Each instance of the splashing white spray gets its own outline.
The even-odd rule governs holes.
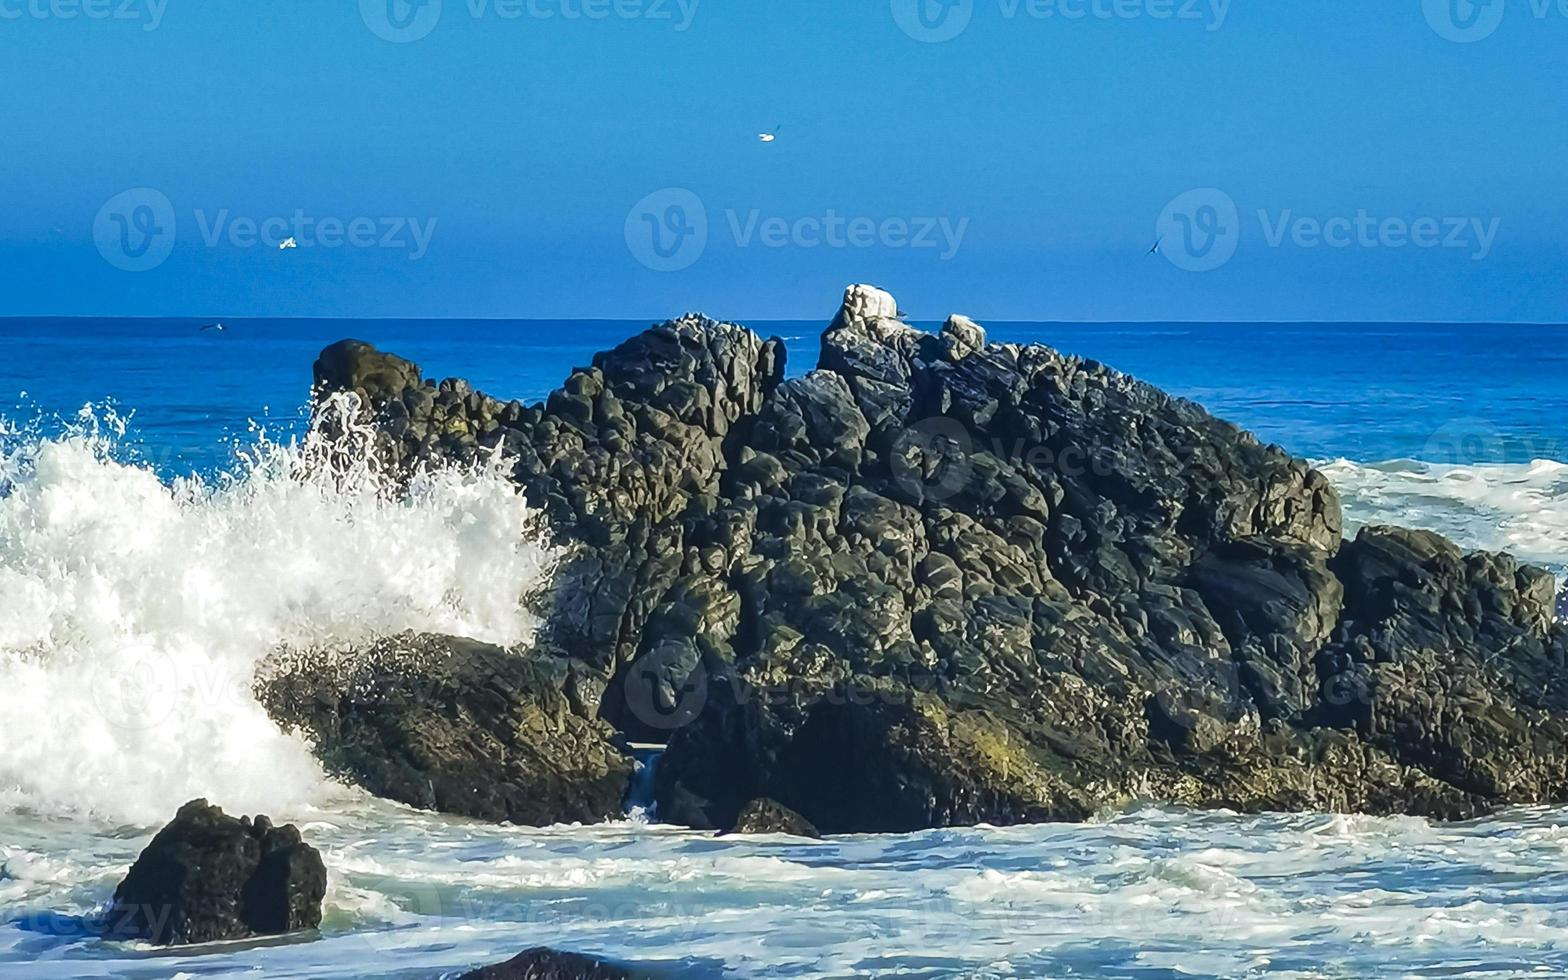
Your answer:
[[[369,433],[350,424],[331,440],[317,426],[302,440],[279,445],[260,434],[234,469],[216,478],[163,482],[148,468],[116,461],[123,422],[84,410],[83,417],[55,438],[27,437],[0,423],[0,693],[5,705],[0,730],[0,791],[44,809],[90,812],[106,818],[149,824],[167,818],[184,800],[204,795],[236,812],[277,811],[325,800],[336,792],[301,741],[279,730],[249,694],[256,664],[279,646],[350,645],[409,629],[453,633],[507,645],[528,642],[536,625],[521,597],[546,583],[556,556],[541,542],[534,516],[496,458],[478,467],[433,469],[417,474],[406,489],[395,489],[363,451]],[[334,407],[352,418],[352,400]]]
[[[1522,560],[1542,565],[1562,578],[1568,573],[1568,463],[1541,459],[1528,464],[1449,464],[1399,460],[1381,463],[1361,463],[1340,459],[1316,464],[1341,494],[1350,535],[1363,525],[1385,523],[1428,529],[1444,534],[1463,547],[1509,552]]]

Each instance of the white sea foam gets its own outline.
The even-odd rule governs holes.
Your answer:
[[[1317,464],[1341,495],[1352,534],[1357,526],[1390,523],[1442,532],[1465,547],[1510,552],[1521,559],[1545,565],[1561,575],[1568,571],[1568,463],[1541,459],[1528,464],[1489,464],[1451,465],[1403,460],[1380,463],[1361,463],[1340,459]]]
[[[90,812],[103,818],[148,823],[168,818],[184,800],[205,795],[234,811],[288,809],[334,794],[302,741],[279,730],[249,695],[255,665],[279,645],[349,644],[407,629],[446,631],[506,644],[527,641],[535,624],[520,602],[520,592],[545,580],[552,557],[531,529],[531,513],[498,464],[423,472],[403,495],[356,449],[367,433],[353,428],[334,441],[317,431],[286,445],[259,438],[232,470],[215,478],[163,482],[151,469],[117,459],[123,427],[115,417],[85,410],[82,418],[51,438],[0,429],[0,686],[5,706],[0,738],[0,790],[18,791],[33,807]]]

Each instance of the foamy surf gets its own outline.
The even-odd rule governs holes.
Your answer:
[[[1466,548],[1510,552],[1520,559],[1548,567],[1561,578],[1568,570],[1568,463],[1541,459],[1527,464],[1484,463],[1464,465],[1401,460],[1379,463],[1362,463],[1339,459],[1317,464],[1341,495],[1347,518],[1347,535],[1364,525],[1388,523],[1438,531]]]
[[[250,696],[256,664],[276,648],[354,644],[409,629],[456,633],[506,645],[527,642],[536,624],[520,596],[545,581],[553,556],[539,541],[527,503],[505,476],[503,463],[425,471],[402,493],[358,450],[367,433],[352,426],[333,441],[314,429],[301,440],[276,444],[260,434],[231,469],[214,477],[162,481],[149,467],[122,460],[123,423],[90,411],[53,436],[27,435],[12,424],[0,437],[0,684],[7,706],[0,752],[0,789],[20,794],[32,806],[148,825],[168,818],[184,800],[206,795],[235,812],[293,810],[343,792],[326,779],[302,740],[279,730]]]
[[[1243,815],[1142,809],[1085,825],[954,829],[905,835],[843,837],[821,842],[768,838],[715,839],[704,833],[634,824],[534,829],[481,825],[360,800],[334,804],[331,814],[301,814],[333,873],[321,938],[258,949],[242,944],[168,953],[91,940],[76,920],[111,890],[145,839],[92,835],[22,816],[8,824],[0,855],[14,877],[0,877],[0,901],[28,911],[0,924],[0,976],[47,980],[87,976],[163,980],[180,969],[213,979],[262,975],[297,980],[434,980],[541,943],[650,963],[682,963],[681,977],[817,980],[894,975],[927,978],[1100,977],[1133,980],[1187,976],[1502,978],[1568,976],[1568,901],[1562,886],[1566,811],[1537,808],[1469,824],[1433,825],[1405,818],[1345,820],[1326,838],[1323,815]]]

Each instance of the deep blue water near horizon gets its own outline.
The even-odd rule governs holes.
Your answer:
[[[989,327],[994,341],[1046,343],[1068,353],[1095,359],[1187,398],[1301,456],[1371,462],[1410,458],[1451,463],[1525,463],[1542,458],[1561,459],[1568,406],[1566,327],[1510,324],[1092,324],[1007,322]],[[253,420],[283,433],[298,429],[316,353],[333,341],[350,336],[413,359],[432,377],[464,377],[495,397],[539,401],[575,367],[651,325],[647,320],[431,320],[243,319],[225,321],[225,331],[203,331],[196,319],[66,319],[0,318],[0,412],[17,424],[55,415],[70,417],[85,404],[112,404],[122,414],[132,413],[130,442],[167,475],[221,468]],[[822,321],[751,321],[749,327],[787,340],[791,375],[815,366]]]

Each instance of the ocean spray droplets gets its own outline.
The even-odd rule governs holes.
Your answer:
[[[11,433],[0,440],[0,588],[8,613],[0,622],[0,689],[7,691],[7,738],[0,746],[0,789],[18,788],[39,807],[85,809],[116,819],[154,822],[191,797],[206,795],[234,810],[282,809],[320,799],[332,792],[303,742],[278,730],[250,695],[256,664],[278,648],[354,644],[406,630],[451,632],[501,644],[527,642],[536,623],[520,601],[521,592],[547,582],[555,555],[538,543],[533,516],[495,458],[480,467],[431,470],[416,475],[406,493],[395,493],[361,449],[367,433],[351,425],[331,440],[315,429],[301,442],[283,445],[259,438],[232,470],[213,480],[160,481],[150,469],[117,461],[121,432],[117,419],[90,414],[51,439]]]

